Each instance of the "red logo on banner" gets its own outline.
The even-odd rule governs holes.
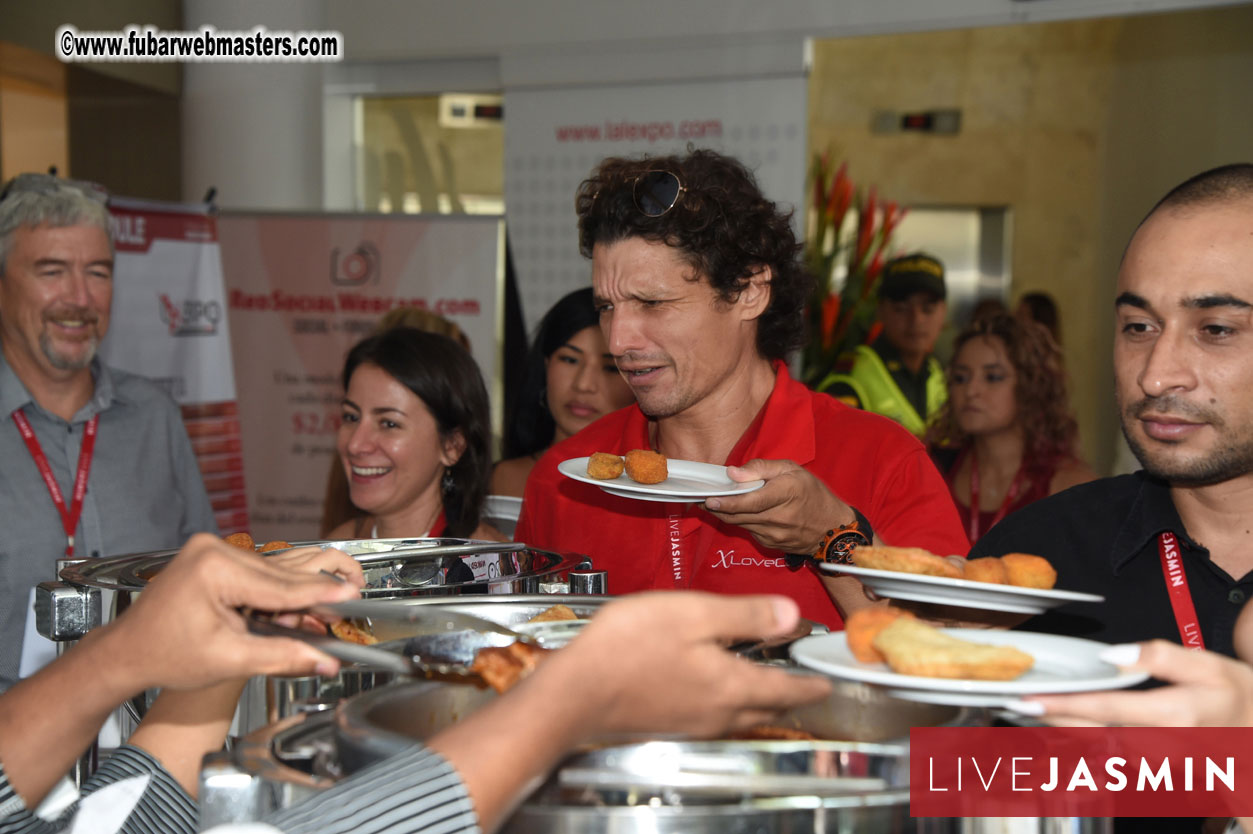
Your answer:
[[[916,728],[910,733],[911,815],[917,817],[1180,817],[1253,815],[1253,728]]]

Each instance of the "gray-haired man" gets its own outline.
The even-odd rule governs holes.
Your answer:
[[[94,557],[178,546],[194,532],[217,528],[177,406],[158,388],[141,378],[103,366],[95,353],[108,328],[113,285],[113,250],[107,210],[99,193],[52,177],[27,174],[10,181],[0,193],[0,673],[0,691],[16,682],[20,667],[29,672],[50,658],[49,643],[40,647],[31,627],[30,602],[33,585],[54,577],[56,559]]]

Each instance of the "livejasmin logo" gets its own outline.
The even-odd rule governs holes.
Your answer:
[[[1196,817],[1253,815],[1253,729],[1249,728],[916,728],[910,734],[910,814],[919,817]]]
[[[1175,791],[1176,775],[1182,766],[1180,789],[1191,792],[1199,783],[1193,775],[1202,765],[1191,757],[1184,757],[1181,762],[1162,757],[1155,766],[1148,758],[1140,758],[1138,770],[1127,759],[1118,756],[1108,757],[1096,769],[1109,777],[1100,787],[1087,760],[1081,756],[1076,762],[1062,764],[1058,757],[1047,757],[1047,780],[1039,781],[1040,772],[1032,770],[1041,763],[1034,757],[998,757],[993,761],[982,761],[976,756],[956,758],[956,786],[937,786],[935,778],[935,757],[927,757],[930,774],[929,791],[963,791],[963,776],[967,787],[971,786],[969,778],[971,770],[984,791],[990,791],[998,776],[1010,780],[1010,791],[1021,792],[1037,790],[1048,792],[1057,790],[1122,791],[1128,788],[1127,767],[1131,764],[1133,773],[1138,773],[1134,790]],[[1217,781],[1229,790],[1235,791],[1235,758],[1228,756],[1222,764],[1208,757],[1204,758],[1204,790],[1213,792]]]

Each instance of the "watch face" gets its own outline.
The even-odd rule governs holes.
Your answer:
[[[870,545],[869,541],[861,532],[851,530],[839,534],[831,539],[825,554],[825,561],[841,564],[852,564],[851,552],[859,546]]]

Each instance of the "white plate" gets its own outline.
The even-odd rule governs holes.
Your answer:
[[[974,629],[940,629],[946,634],[973,642],[995,645],[1009,645],[1031,654],[1035,659],[1034,666],[1017,679],[1009,681],[985,681],[914,676],[895,673],[884,663],[862,663],[853,657],[843,632],[804,638],[791,646],[791,655],[798,664],[839,679],[856,681],[888,687],[892,696],[909,700],[964,706],[1005,706],[1006,702],[1025,695],[1083,692],[1126,688],[1147,679],[1147,672],[1122,672],[1097,656],[1109,645],[1085,639],[1029,632]]]
[[[663,502],[698,503],[709,497],[738,495],[754,491],[765,485],[763,480],[737,482],[730,479],[724,466],[669,458],[667,462],[668,478],[656,484],[639,484],[624,474],[615,479],[599,480],[587,475],[588,456],[562,461],[557,467],[560,473],[575,480],[596,486],[611,494],[631,499]]]
[[[901,572],[862,568],[856,566],[823,562],[818,567],[826,572],[852,575],[881,597],[947,605],[1028,614],[1040,614],[1049,609],[1072,602],[1104,602],[1104,596],[1086,593],[1057,590],[1046,590]]]

